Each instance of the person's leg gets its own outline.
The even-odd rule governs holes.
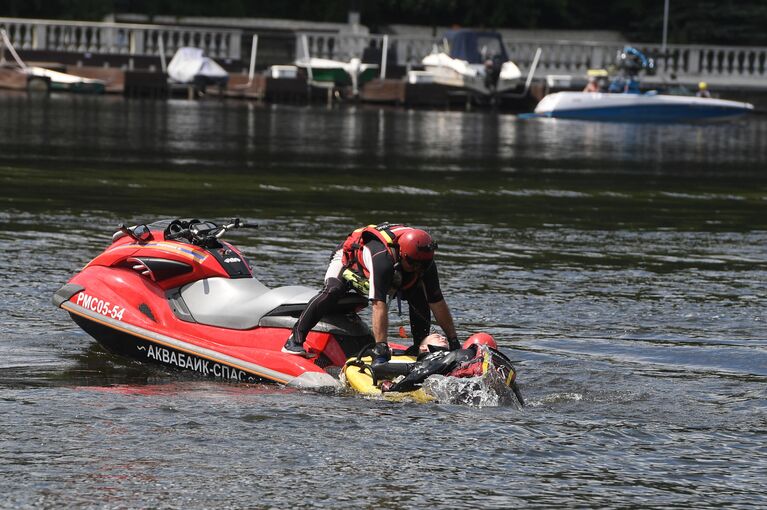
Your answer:
[[[341,254],[340,250],[333,255],[325,277],[325,281],[323,289],[311,299],[301,314],[291,334],[282,349],[284,353],[308,356],[303,345],[310,330],[336,305],[338,301],[348,290],[348,285],[338,277],[342,269]]]

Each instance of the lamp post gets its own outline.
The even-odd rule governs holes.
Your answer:
[[[662,54],[665,56],[667,48],[668,20],[669,10],[669,0],[665,0],[664,3],[663,31],[662,40]]]

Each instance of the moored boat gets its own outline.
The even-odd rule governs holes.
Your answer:
[[[189,85],[193,85],[203,92],[206,87],[214,85],[222,88],[226,86],[229,78],[228,72],[212,59],[204,55],[203,49],[192,47],[180,47],[169,62],[167,70],[168,76],[173,83]]]
[[[29,91],[63,91],[89,93],[104,93],[106,88],[106,82],[98,79],[87,78],[41,66],[29,65],[22,61],[9,39],[5,30],[0,30],[0,69],[10,78],[5,80],[17,86],[22,85]],[[15,65],[4,61],[4,51],[6,47],[15,61]]]
[[[481,95],[499,94],[518,88],[522,78],[521,72],[517,65],[510,60],[501,36],[496,32],[460,29],[448,31],[443,35],[442,46],[423,58],[422,63],[426,72],[409,76],[409,81],[414,83],[423,82],[435,83],[458,89],[465,89]]]
[[[361,86],[370,81],[377,75],[379,66],[375,64],[364,63],[358,58],[352,58],[347,62],[313,57],[295,60],[295,67],[303,71],[311,85],[327,88],[350,86],[353,95],[357,95]]]
[[[692,122],[729,120],[753,111],[754,105],[747,103],[720,99],[660,94],[654,92],[640,93],[576,92],[563,91],[547,95],[538,104],[535,109],[536,115],[555,118],[625,122]]]

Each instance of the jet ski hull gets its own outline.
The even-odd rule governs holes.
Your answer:
[[[66,301],[61,307],[67,311],[74,322],[109,352],[145,363],[162,365],[169,368],[193,372],[202,376],[233,382],[253,383],[267,381],[304,388],[337,387],[339,382],[312,360],[282,353],[277,349],[261,349],[254,347],[236,347],[169,335],[120,322]],[[269,328],[253,335],[255,345],[258,341],[257,336],[276,338],[280,346],[290,331]],[[319,359],[329,365],[334,364],[323,356]]]

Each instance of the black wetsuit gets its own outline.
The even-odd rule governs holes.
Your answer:
[[[392,364],[384,363],[372,367],[378,379],[394,378],[399,375],[406,375],[403,379],[387,387],[385,391],[400,392],[405,392],[414,390],[420,387],[427,378],[432,375],[448,375],[457,369],[459,373],[469,367],[474,367],[473,363],[480,363],[484,360],[479,356],[475,344],[469,347],[451,351],[441,350],[420,355],[415,363],[407,364],[396,363]],[[499,351],[491,348],[490,351],[493,367],[506,379],[509,375],[514,373],[514,369],[509,358]],[[457,377],[468,377],[465,373]],[[519,394],[520,403],[524,402]],[[391,365],[391,369],[386,365]],[[468,371],[473,372],[473,368]]]
[[[432,262],[421,276],[417,274],[404,272],[394,260],[384,245],[379,240],[370,240],[365,245],[372,255],[373,267],[367,269],[370,275],[370,299],[386,301],[390,295],[399,292],[401,298],[408,302],[411,331],[416,346],[429,334],[431,322],[431,312],[428,304],[443,300],[436,263]],[[294,333],[301,342],[305,341],[307,334],[326,314],[330,313],[341,298],[352,290],[362,293],[359,289],[355,289],[350,282],[340,274],[336,277],[327,277],[323,288],[309,303],[301,315],[294,329]],[[407,289],[400,288],[412,283]],[[360,277],[365,278],[363,273]]]
[[[390,386],[386,391],[404,392],[416,389],[422,384],[425,379],[432,375],[446,375],[462,363],[468,362],[475,358],[477,353],[476,348],[473,346],[467,349],[461,349],[450,351],[441,350],[420,355],[415,363],[408,365],[408,373],[402,380]],[[378,365],[373,367],[377,376],[385,377],[386,371],[386,367]]]

